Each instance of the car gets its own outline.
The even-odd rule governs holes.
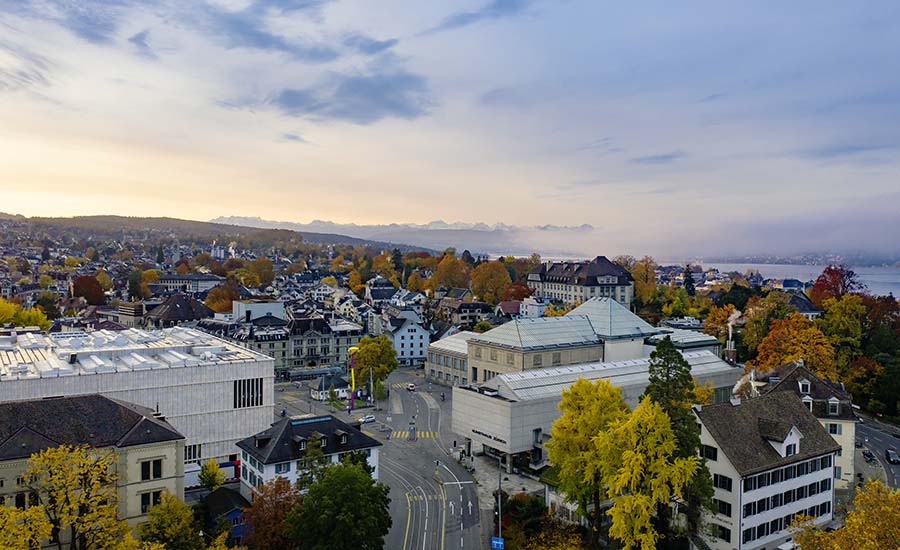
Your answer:
[[[855,443],[855,447],[858,448],[862,448],[863,446],[863,442],[860,440],[856,440]]]
[[[376,420],[375,416],[371,414],[368,414],[360,418],[360,422],[365,424],[366,423],[372,423],[376,421]]]
[[[893,435],[893,437],[900,439],[900,431],[894,431],[892,435]]]
[[[867,462],[871,462],[875,460],[875,455],[869,450],[867,449],[862,452],[862,454],[864,458]]]
[[[885,451],[885,456],[887,461],[891,464],[900,464],[900,455],[898,455],[896,449],[890,448]]]
[[[409,391],[416,391],[416,385],[413,383],[408,383],[406,389]]]

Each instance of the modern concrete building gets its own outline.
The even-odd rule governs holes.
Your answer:
[[[185,462],[199,462],[212,457],[221,462],[236,459],[235,443],[249,434],[265,429],[271,422],[273,407],[273,359],[194,329],[176,327],[155,331],[132,329],[117,332],[97,331],[88,335],[84,333],[61,333],[52,337],[30,334],[0,338],[0,401],[20,401],[60,396],[98,394],[158,411],[186,438],[184,458]]]
[[[479,335],[477,333],[466,331],[454,334],[432,343],[427,348],[427,357],[425,367],[425,373],[429,380],[436,383],[455,386],[468,384],[468,340]]]
[[[501,456],[509,470],[516,464],[538,470],[547,465],[544,444],[549,437],[553,423],[561,414],[558,408],[562,392],[580,378],[588,380],[606,379],[621,389],[623,397],[630,406],[635,406],[648,383],[649,358],[610,362],[596,362],[500,374],[479,385],[453,387],[452,418],[453,431],[461,436],[469,451]],[[683,353],[691,367],[692,375],[701,383],[710,382],[715,389],[715,397],[717,401],[727,400],[736,381],[742,373],[741,369],[733,367],[708,351]]]
[[[604,256],[598,256],[592,260],[577,262],[548,262],[540,265],[527,275],[527,285],[535,290],[534,296],[563,302],[569,304],[579,304],[595,297],[606,297],[617,301],[629,309],[633,298],[634,287],[632,276],[626,269],[610,261]]]
[[[87,445],[102,452],[111,452],[114,456],[113,465],[118,503],[118,517],[133,526],[145,521],[147,512],[159,499],[162,492],[167,491],[181,499],[184,493],[184,437],[161,416],[148,409],[94,394],[82,396],[0,403],[0,505],[27,507],[29,503],[29,491],[22,479],[31,455],[62,445]],[[44,547],[57,547],[46,540]]]
[[[170,291],[180,291],[190,293],[196,293],[208,291],[222,283],[226,278],[211,274],[194,273],[190,273],[185,275],[175,274],[161,274],[158,284]]]
[[[703,538],[712,550],[760,550],[792,547],[793,536],[787,529],[796,515],[811,515],[817,525],[827,524],[833,520],[835,460],[839,446],[807,408],[793,395],[787,392],[772,392],[767,395],[741,402],[737,397],[732,402],[694,408],[701,427],[701,453],[713,478],[717,514],[708,514],[704,522],[711,530]]]
[[[285,418],[274,423],[267,429],[239,442],[242,460],[240,489],[243,496],[252,502],[259,486],[279,476],[295,484],[300,479],[306,469],[304,462],[308,448],[314,441],[321,445],[327,463],[338,463],[344,455],[353,452],[361,452],[367,454],[367,462],[372,471],[372,477],[377,480],[379,476],[379,449],[382,444],[355,428],[330,415],[319,416],[309,415]]]

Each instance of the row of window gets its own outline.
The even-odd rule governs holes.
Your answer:
[[[432,369],[431,368],[430,373],[431,378],[435,378],[439,381],[444,381],[445,377],[447,384],[451,383],[451,374],[447,373],[445,376],[443,372]],[[452,385],[458,385],[460,381],[460,377],[457,375],[452,375]],[[467,378],[463,376],[462,380],[462,384],[465,385],[467,384]]]
[[[749,477],[743,480],[743,489],[745,493],[784,481],[790,480],[807,474],[831,467],[832,463],[832,459],[831,455],[821,457]]]
[[[807,515],[811,517],[816,517],[825,515],[831,512],[831,500],[813,506],[795,513],[786,515],[782,518],[778,518],[743,530],[742,539],[743,543],[748,543],[754,540],[760,539],[783,530],[789,528],[797,515]]]
[[[752,502],[744,504],[743,509],[743,518],[745,518],[771,510],[814,495],[831,490],[831,479],[827,478],[818,482],[814,482],[807,485],[802,486]]]
[[[433,352],[429,352],[428,355],[429,362],[435,365],[442,365],[456,369],[463,370],[467,369],[467,361],[464,359],[460,359],[456,357],[446,356],[448,355],[437,354]]]

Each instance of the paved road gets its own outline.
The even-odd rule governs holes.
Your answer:
[[[364,426],[364,432],[384,443],[380,455],[380,481],[390,486],[392,527],[385,541],[385,548],[400,550],[457,550],[487,548],[482,539],[477,495],[472,477],[447,454],[455,439],[450,428],[451,392],[446,388],[435,385],[431,387],[408,368],[393,372],[387,382],[391,392],[388,400],[379,403],[380,410],[362,409],[352,415],[375,414],[377,421]],[[307,394],[288,384],[278,384],[275,397],[277,418],[283,405],[287,414],[326,413],[347,416],[344,412],[310,401]],[[405,389],[408,383],[417,383],[417,391],[411,392]],[[414,434],[409,430],[411,419],[415,428]],[[445,400],[441,400],[441,392],[445,392]]]
[[[888,484],[896,488],[900,488],[900,464],[889,465],[885,457],[885,449],[892,448],[900,452],[900,439],[893,434],[900,433],[900,429],[878,422],[866,417],[861,423],[857,424],[856,433],[857,440],[861,441],[865,447],[872,451],[885,469]]]

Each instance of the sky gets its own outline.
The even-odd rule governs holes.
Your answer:
[[[601,251],[666,252],[709,248],[749,253],[786,248],[896,251],[900,196],[900,2],[599,2],[595,0],[266,0],[160,1],[0,0],[0,212],[50,216],[101,214],[172,216],[200,220],[232,215],[301,222],[317,219],[362,224],[444,221],[595,226],[590,247]]]

